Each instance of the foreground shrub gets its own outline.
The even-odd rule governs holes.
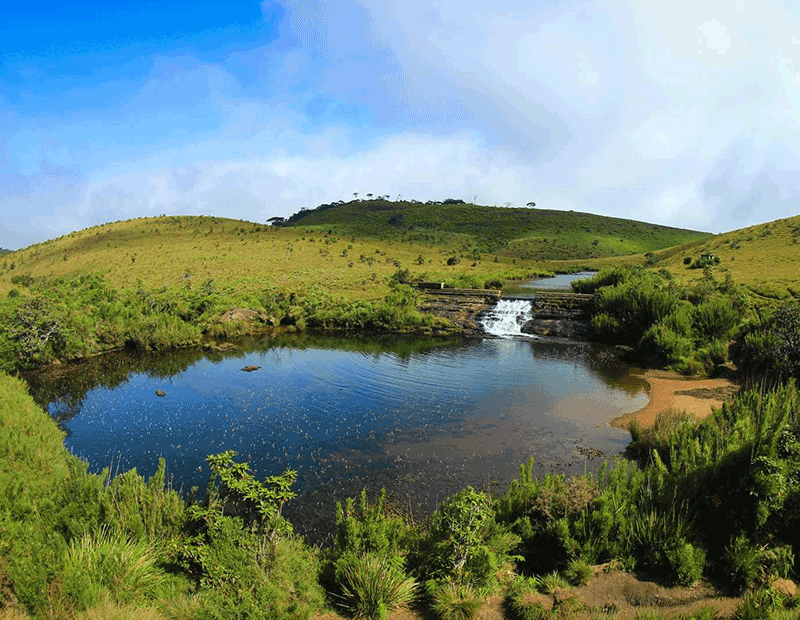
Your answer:
[[[71,541],[68,552],[63,573],[63,592],[77,602],[81,608],[93,607],[109,597],[117,603],[126,603],[153,598],[166,580],[165,573],[157,566],[158,552],[151,543],[144,541],[131,541],[119,533],[103,527]]]
[[[357,618],[385,619],[388,611],[396,609],[410,602],[416,594],[417,585],[414,579],[405,575],[402,569],[394,559],[378,553],[367,553],[360,555],[350,553],[343,556],[336,566],[336,578],[341,592],[342,606]]]
[[[442,581],[452,580],[478,588],[492,587],[497,583],[496,576],[502,565],[511,560],[510,552],[520,541],[519,537],[497,522],[492,498],[485,493],[477,491],[471,487],[467,487],[441,504],[432,518],[432,523],[427,537],[421,542],[422,566],[427,578]]]
[[[773,313],[745,326],[731,350],[732,361],[752,376],[765,376],[772,382],[785,380],[792,377],[800,380],[800,303],[794,302],[784,306]]]
[[[432,599],[431,608],[440,620],[474,620],[483,605],[483,594],[468,583],[463,583],[450,580],[440,582],[432,582],[428,587],[428,592]]]
[[[519,620],[543,620],[549,616],[549,612],[553,605],[553,599],[539,592],[540,581],[535,578],[518,577],[512,583],[509,588],[507,600],[507,605],[513,616]]]
[[[577,586],[586,585],[590,579],[593,573],[593,569],[591,565],[584,560],[579,558],[570,562],[564,572],[565,577],[572,585]]]

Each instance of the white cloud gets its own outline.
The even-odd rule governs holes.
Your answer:
[[[27,116],[15,109],[11,123],[0,123],[7,196],[0,196],[3,214],[30,210],[36,239],[101,221],[164,212],[198,211],[258,219],[368,192],[421,199],[462,198],[492,204],[536,202],[542,208],[574,209],[720,231],[792,214],[800,178],[800,87],[795,72],[800,63],[798,7],[778,1],[675,0],[669,4],[626,1],[535,3],[516,1],[439,0],[428,4],[373,0],[338,5],[322,0],[283,0],[287,18],[274,43],[234,52],[227,58],[202,59],[185,52],[155,56],[148,74],[131,77],[132,92],[85,118],[78,114]],[[6,217],[2,226],[19,236],[32,226]],[[252,69],[248,80],[238,79],[237,66]]]

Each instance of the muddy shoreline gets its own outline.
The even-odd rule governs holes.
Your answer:
[[[634,419],[644,428],[652,426],[658,414],[669,410],[684,411],[698,419],[703,419],[712,413],[712,408],[719,408],[739,391],[740,386],[733,371],[727,369],[721,376],[714,378],[689,378],[672,371],[647,369],[636,371],[632,374],[640,376],[649,384],[648,394],[650,399],[648,404],[636,411],[615,418],[609,423],[613,426],[627,430]]]

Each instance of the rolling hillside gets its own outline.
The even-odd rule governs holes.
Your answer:
[[[325,228],[343,235],[355,235],[387,240],[400,239],[428,243],[459,243],[476,248],[479,252],[503,255],[523,260],[554,260],[594,258],[639,254],[706,238],[710,234],[694,231],[585,213],[522,208],[503,208],[451,202],[447,204],[371,200],[323,205],[313,210],[302,211],[289,218],[286,226],[313,229]]]
[[[263,291],[266,286],[301,294],[318,287],[349,300],[382,298],[388,292],[387,279],[400,268],[407,269],[415,276],[447,280],[461,275],[483,280],[520,278],[549,272],[548,265],[502,257],[468,254],[461,243],[443,240],[436,244],[338,235],[321,229],[283,228],[218,217],[172,216],[114,222],[71,233],[0,257],[0,295],[4,296],[13,288],[19,288],[19,278],[58,277],[92,273],[103,275],[115,289],[144,288],[148,289],[197,287],[208,280],[235,292],[237,296]]]
[[[668,269],[679,281],[688,283],[703,278],[703,269],[691,268],[691,263],[702,254],[709,253],[720,259],[720,263],[712,269],[718,279],[729,273],[735,282],[746,286],[753,294],[766,300],[780,300],[792,297],[800,298],[800,215],[712,236],[705,239],[655,252],[656,267]]]

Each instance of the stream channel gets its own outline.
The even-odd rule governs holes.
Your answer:
[[[276,338],[236,340],[236,350],[209,353],[199,348],[157,353],[117,352],[27,377],[33,396],[66,430],[65,447],[89,462],[90,471],[123,471],[135,466],[142,475],[151,476],[163,455],[173,487],[185,492],[194,486],[204,489],[210,475],[205,456],[230,449],[238,451],[237,460],[247,460],[257,476],[274,475],[290,467],[299,473],[294,488],[299,496],[286,505],[284,513],[310,541],[324,542],[331,533],[335,501],[358,495],[365,486],[372,497],[385,486],[389,501],[419,518],[432,511],[440,501],[467,485],[501,491],[518,475],[520,465],[533,456],[535,475],[551,472],[578,474],[596,470],[604,459],[619,458],[631,438],[628,433],[608,425],[608,420],[646,405],[646,385],[608,349],[582,343],[554,342],[528,337],[439,340],[421,338],[295,335]],[[241,371],[247,365],[260,367],[254,372]]]

